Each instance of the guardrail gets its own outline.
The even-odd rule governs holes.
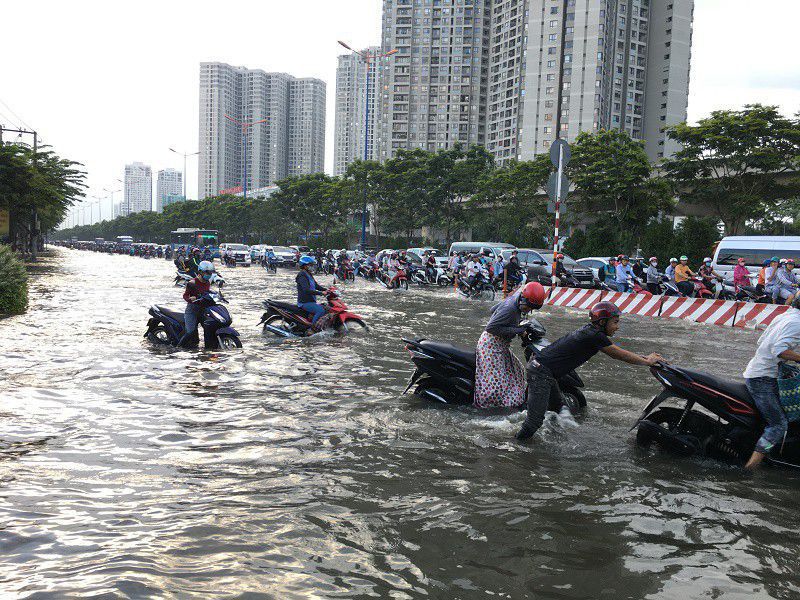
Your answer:
[[[790,307],[783,305],[761,304],[726,300],[663,296],[558,287],[548,295],[547,304],[566,308],[587,309],[597,302],[604,301],[614,302],[623,313],[650,317],[683,319],[695,322],[742,328],[764,329],[776,318],[787,311]]]

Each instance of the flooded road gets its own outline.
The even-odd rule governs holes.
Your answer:
[[[30,312],[0,322],[0,554],[0,597],[269,598],[551,598],[556,599],[797,598],[799,594],[798,476],[769,469],[750,478],[731,466],[638,452],[628,430],[647,401],[661,388],[647,371],[599,357],[580,370],[588,386],[589,412],[576,428],[551,421],[528,447],[512,440],[524,414],[488,416],[469,409],[435,408],[401,394],[412,369],[399,337],[415,335],[473,346],[488,316],[489,303],[462,301],[449,290],[390,291],[361,281],[344,286],[344,300],[372,326],[368,333],[308,340],[264,338],[258,326],[263,298],[294,299],[294,270],[268,275],[260,268],[223,269],[234,327],[242,334],[243,350],[226,354],[156,348],[143,340],[149,304],[183,307],[171,262],[57,249],[32,274]],[[756,345],[756,333],[674,321],[625,318],[617,341],[636,352],[659,350],[672,361],[721,374],[739,375]],[[539,316],[551,340],[585,322],[584,314],[545,309]]]

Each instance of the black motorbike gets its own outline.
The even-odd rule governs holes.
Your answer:
[[[238,332],[231,327],[232,318],[228,310],[222,304],[227,302],[220,292],[206,292],[196,301],[203,309],[200,324],[203,328],[205,349],[216,350],[220,349],[224,350],[243,347]],[[177,345],[184,333],[184,311],[175,311],[159,305],[154,305],[148,310],[151,317],[148,322],[148,328],[143,336],[152,342],[165,345]],[[199,335],[196,329],[186,346],[197,347],[199,343]]]
[[[469,405],[473,403],[475,381],[476,353],[474,349],[463,349],[450,344],[423,339],[403,339],[414,363],[416,368],[404,393],[415,387],[414,394],[423,399],[443,404],[462,405]],[[574,370],[557,379],[562,396],[560,398],[555,390],[549,401],[549,409],[557,412],[565,405],[572,414],[579,414],[586,406],[586,398],[581,390],[585,387],[579,375]],[[545,337],[545,330],[537,321],[532,321],[527,324],[527,331],[521,335],[526,361],[530,360],[531,356],[536,356],[551,343]],[[527,407],[523,405],[520,410]]]
[[[665,389],[652,399],[632,428],[637,429],[636,440],[638,445],[645,448],[655,445],[678,455],[708,457],[735,463],[744,463],[752,453],[765,424],[743,381],[722,378],[706,373],[663,364],[651,367],[651,372]],[[773,448],[766,460],[775,464],[800,467],[800,424],[791,423],[783,443]],[[663,405],[669,399],[674,399],[673,405]]]

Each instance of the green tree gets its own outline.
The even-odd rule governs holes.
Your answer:
[[[480,180],[494,168],[493,158],[484,147],[475,145],[465,149],[458,143],[453,148],[430,155],[427,177],[424,185],[427,190],[427,202],[423,208],[426,224],[440,229],[444,232],[446,246],[449,246],[454,237],[466,227],[470,216],[466,202],[478,191]]]
[[[478,189],[469,204],[472,214],[473,238],[508,242],[523,247],[539,247],[551,224],[546,208],[547,200],[542,194],[551,169],[551,164],[547,155],[541,155],[530,161],[514,161],[503,167],[485,172],[479,182]]]
[[[666,128],[669,138],[681,144],[681,149],[670,159],[664,161],[662,169],[680,188],[681,200],[703,207],[724,223],[726,235],[741,233],[747,221],[782,212],[782,202],[796,198],[800,192],[800,180],[786,175],[795,172],[800,164],[800,120],[782,117],[776,107],[752,104],[741,110],[713,111],[710,117],[700,120],[697,125],[679,124]]]
[[[572,159],[569,166],[569,175],[576,188],[577,198],[569,203],[571,210],[600,221],[593,230],[607,236],[606,247],[628,248],[635,247],[642,230],[660,211],[671,209],[671,188],[665,180],[652,177],[652,168],[641,141],[632,139],[627,133],[617,130],[602,130],[593,134],[585,132],[579,134],[572,148]]]

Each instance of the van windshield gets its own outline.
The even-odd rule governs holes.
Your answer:
[[[294,254],[295,251],[290,248],[281,246],[274,246],[273,248],[273,252],[278,253],[290,253]]]
[[[235,251],[238,251],[247,250],[247,246],[246,246],[242,244],[227,244],[227,249]]]
[[[794,258],[796,261],[800,253],[787,250],[753,249],[728,248],[722,247],[718,250],[717,265],[736,265],[739,258],[744,258],[747,266],[756,267],[760,267],[773,256],[780,258]]]

